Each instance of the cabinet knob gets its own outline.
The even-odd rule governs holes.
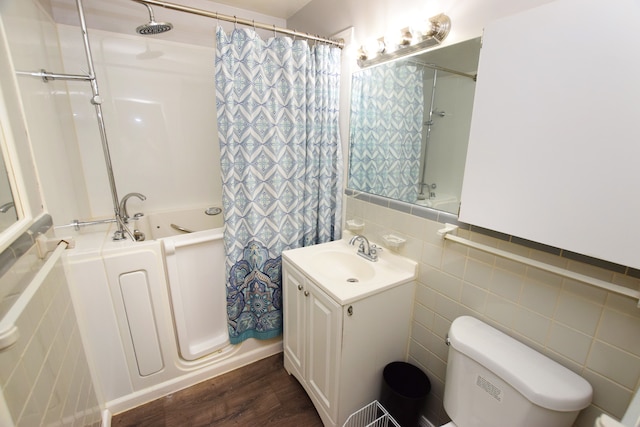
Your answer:
[[[309,295],[309,291],[305,291],[304,294],[305,297],[308,297]]]
[[[297,288],[299,289],[297,290],[302,290],[303,289],[303,285],[302,284],[298,284]]]
[[[349,306],[347,309],[348,316],[352,316],[353,314],[353,306]]]

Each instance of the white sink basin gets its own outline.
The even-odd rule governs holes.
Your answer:
[[[322,250],[315,253],[310,261],[310,269],[315,272],[326,276],[332,280],[348,283],[364,282],[373,279],[376,273],[374,266],[376,263],[365,259],[357,254],[354,249],[350,254],[343,251],[333,250]]]
[[[313,246],[283,251],[283,258],[293,264],[321,288],[341,304],[347,304],[361,298],[407,282],[416,278],[417,272],[417,263],[411,260],[386,250],[379,252],[378,261],[374,262],[357,255],[358,245],[352,246],[345,239]]]

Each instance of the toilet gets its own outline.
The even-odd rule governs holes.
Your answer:
[[[444,408],[452,421],[442,427],[571,427],[580,410],[588,406],[592,397],[592,387],[585,379],[529,347],[471,316],[463,316],[455,319],[450,328],[447,341],[450,346],[449,350],[444,397]]]

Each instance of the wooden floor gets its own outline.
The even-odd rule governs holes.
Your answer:
[[[111,425],[115,427],[130,426],[179,427],[214,426],[218,427],[237,426],[322,427],[322,423],[308,396],[294,377],[289,375],[283,367],[283,355],[280,353],[247,366],[169,395],[113,417]]]

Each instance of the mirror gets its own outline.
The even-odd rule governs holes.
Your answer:
[[[459,205],[469,132],[481,40],[477,38],[453,45],[420,53],[353,72],[351,93],[350,142],[348,187],[353,190],[370,193],[457,214]]]
[[[10,184],[6,166],[3,158],[0,156],[0,233],[8,228],[16,222],[19,218],[17,212],[13,195]]]

